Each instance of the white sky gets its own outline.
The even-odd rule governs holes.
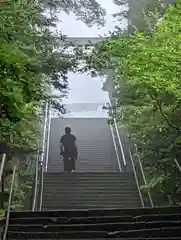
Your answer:
[[[90,77],[92,76],[86,75],[74,74],[70,73],[69,76],[70,91],[68,99],[65,100],[64,103],[92,102],[96,103],[97,102],[104,102],[108,101],[108,93],[101,90],[102,86],[102,81],[99,77],[93,78]]]
[[[116,23],[119,24],[111,15],[117,12],[118,12],[120,8],[111,1],[113,0],[98,0],[99,3],[105,8],[107,12],[106,21],[107,21],[105,26],[100,28],[100,29],[96,26],[94,26],[90,28],[82,22],[81,21],[77,21],[75,16],[72,14],[67,15],[66,13],[62,12],[59,17],[62,22],[58,25],[58,30],[63,31],[67,36],[72,37],[94,37],[106,34],[111,30],[114,30]],[[121,23],[122,27],[126,27],[126,20]]]
[[[95,26],[90,28],[80,21],[77,21],[75,15],[67,15],[66,13],[62,12],[59,17],[62,22],[58,26],[58,30],[63,32],[66,35],[70,37],[91,37],[102,36],[110,31],[114,30],[114,26],[116,25],[116,21],[112,16],[112,14],[118,12],[119,8],[117,5],[113,4],[112,0],[98,0],[99,4],[100,2],[105,9],[106,7],[107,14],[106,19],[107,21],[106,26],[99,29]],[[69,73],[69,77],[70,91],[68,98],[69,99],[65,99],[64,103],[87,102],[106,102],[109,100],[108,93],[101,90],[102,86],[102,80],[99,78],[92,78],[86,75],[81,75]],[[127,25],[126,20],[124,20],[121,25],[124,29]],[[56,94],[56,92],[53,93]]]

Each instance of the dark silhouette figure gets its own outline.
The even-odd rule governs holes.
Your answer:
[[[76,142],[77,139],[76,138],[72,133],[71,135],[71,128],[67,127],[65,129],[65,134],[61,137],[60,142],[60,154],[63,155],[64,167],[64,171],[68,172],[75,171],[75,160],[77,159],[78,151],[77,145]]]

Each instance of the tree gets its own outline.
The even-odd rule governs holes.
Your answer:
[[[121,22],[124,18],[128,18],[129,22],[129,31],[135,31],[135,29],[138,29],[139,31],[146,32],[150,31],[154,26],[157,20],[157,18],[162,16],[165,11],[166,7],[171,3],[171,4],[177,2],[174,0],[151,0],[153,1],[145,0],[139,0],[135,1],[131,0],[114,0],[114,3],[120,7],[121,9],[122,10],[117,13],[113,14],[113,16],[117,18]],[[122,32],[122,31],[118,25],[117,27],[116,27],[118,31]]]
[[[62,92],[62,96],[66,95],[68,83],[66,75],[68,71],[75,70],[78,63],[78,59],[76,55],[66,51],[70,45],[63,34],[53,31],[56,26],[58,19],[56,14],[58,10],[65,11],[72,11],[84,22],[91,25],[92,23],[103,24],[105,12],[95,0],[89,1],[49,1],[41,0],[37,1],[21,0],[18,1],[8,0],[0,2],[1,15],[0,22],[1,41],[0,50],[0,90],[0,111],[1,115],[0,120],[0,124],[1,140],[14,145],[20,145],[29,148],[37,148],[37,143],[39,114],[42,103],[48,99],[48,89],[52,86],[58,89]],[[56,101],[49,100],[62,112],[65,112],[62,104]]]
[[[30,188],[32,188],[33,173],[27,172],[29,167],[35,170],[35,163],[37,159],[34,155],[34,150],[40,150],[41,140],[41,120],[44,109],[44,104],[47,100],[57,109],[63,114],[65,111],[64,107],[59,100],[54,100],[49,96],[50,88],[53,87],[60,90],[61,97],[66,96],[68,89],[68,82],[67,75],[68,71],[75,71],[79,63],[79,56],[82,52],[80,48],[69,43],[63,33],[58,33],[56,30],[58,19],[57,15],[59,11],[73,12],[77,17],[90,26],[93,24],[104,25],[104,19],[105,11],[95,0],[87,1],[75,1],[71,0],[65,1],[56,1],[40,0],[36,1],[22,0],[7,0],[5,1],[0,1],[1,14],[0,19],[0,80],[0,141],[6,142],[8,146],[18,147],[21,151],[28,150],[23,156],[15,155],[8,155],[6,159],[6,163],[3,174],[3,179],[4,191],[1,192],[1,199],[7,204],[11,182],[13,169],[13,165],[17,165],[16,179],[13,190],[12,205],[17,209],[22,209]],[[66,50],[71,47],[73,53]]]
[[[110,37],[103,41],[99,48],[95,49],[92,55],[88,57],[88,64],[90,68],[101,72],[105,69],[114,69],[117,87],[116,91],[118,100],[117,118],[120,118],[119,114],[123,112],[123,121],[131,136],[132,144],[137,143],[140,157],[143,162],[149,182],[148,186],[159,200],[158,192],[162,193],[160,202],[169,200],[170,204],[179,204],[180,185],[181,175],[174,161],[175,158],[181,165],[181,159],[180,155],[181,147],[181,126],[180,121],[181,111],[181,107],[180,58],[181,57],[179,47],[181,43],[180,37],[181,25],[181,3],[178,3],[174,6],[170,6],[164,14],[163,21],[155,26],[152,32],[137,32],[133,33],[125,32],[124,34]]]

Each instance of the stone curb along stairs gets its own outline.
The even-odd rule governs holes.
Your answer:
[[[140,208],[138,209],[122,209],[78,210],[47,211],[37,212],[11,212],[10,217],[7,239],[100,239],[113,238],[134,240],[138,239],[147,240],[181,240],[181,208]]]

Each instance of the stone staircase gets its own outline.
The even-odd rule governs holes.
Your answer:
[[[108,208],[130,208],[141,207],[140,199],[138,194],[138,190],[136,184],[133,173],[107,172],[86,172],[64,173],[56,172],[58,173],[45,172],[44,175],[43,203],[43,209],[46,210],[69,209],[79,209]]]
[[[49,146],[49,151],[48,172],[64,172],[63,164],[63,160],[60,155],[60,139],[64,132],[64,128],[69,125],[72,129],[72,133],[76,135],[79,151],[79,156],[76,162],[76,172],[108,172],[119,171],[118,162],[116,156],[115,148],[113,142],[111,131],[108,123],[108,119],[100,118],[66,118],[62,119],[54,118],[51,121],[51,126]]]
[[[10,217],[7,239],[74,239],[99,239],[101,240],[109,238],[109,239],[130,240],[181,240],[181,208],[149,208],[143,209],[117,209],[85,210],[68,210],[54,211],[32,212],[11,212]]]
[[[36,212],[11,212],[10,215],[7,238],[11,240],[20,239],[42,239],[47,240],[60,239],[92,239],[103,240],[108,238],[112,239],[127,240],[181,240],[181,208],[140,208],[141,204],[135,179],[131,168],[127,169],[127,172],[120,172],[118,166],[110,129],[107,123],[107,119],[69,119],[63,120],[56,119],[51,122],[50,149],[48,168],[48,172],[44,172],[43,177],[43,188],[42,211]],[[59,150],[60,152],[59,141],[61,136],[66,125],[73,127],[77,132],[72,131],[77,136],[80,153],[81,155],[77,164],[77,171],[73,173],[63,173],[63,165],[60,159]]]

